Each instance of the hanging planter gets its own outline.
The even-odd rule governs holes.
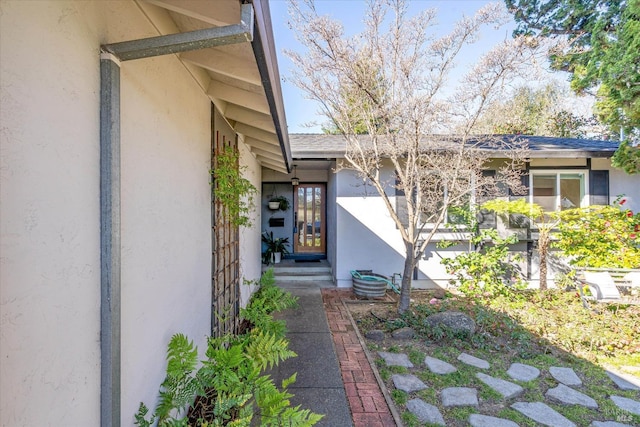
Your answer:
[[[286,197],[282,196],[278,196],[269,200],[268,205],[270,210],[278,210],[285,211],[289,209],[290,207],[290,203],[289,201]]]

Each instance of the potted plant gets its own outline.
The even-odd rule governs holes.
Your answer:
[[[290,205],[290,200],[283,196],[275,196],[269,200],[269,208],[273,210],[278,210],[285,211],[289,209]]]
[[[289,244],[289,237],[281,238],[274,238],[273,232],[268,232],[264,231],[262,235],[262,242],[266,244],[266,250],[263,255],[263,263],[267,265],[271,263],[279,263],[283,254],[285,255],[290,253],[286,246]]]

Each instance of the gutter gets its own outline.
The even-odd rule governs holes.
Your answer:
[[[288,172],[292,172],[292,157],[288,134],[288,128],[284,111],[284,105],[279,77],[280,76],[277,63],[277,59],[270,16],[269,5],[267,0],[252,0],[253,5],[256,13],[256,24],[257,30],[254,35],[254,40],[252,46],[269,106],[270,112],[274,119],[274,123],[280,146],[285,162],[285,166]]]
[[[119,427],[121,423],[121,220],[121,198],[120,127],[121,123],[120,104],[120,62],[243,42],[253,41],[254,27],[254,10],[251,4],[243,4],[241,12],[241,23],[232,25],[170,35],[103,45],[101,49],[100,62],[100,232],[101,258],[101,329],[100,333],[101,353],[100,426],[105,427]],[[277,107],[271,86],[266,96],[270,96],[270,106]],[[288,148],[288,139],[285,147],[281,136],[281,147]],[[280,127],[279,136],[283,133]]]

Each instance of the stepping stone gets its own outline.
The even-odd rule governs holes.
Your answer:
[[[546,397],[564,404],[571,405],[578,405],[594,409],[598,408],[598,404],[594,399],[563,384],[560,384],[556,387],[548,390],[545,394]]]
[[[365,338],[375,341],[380,341],[384,340],[385,336],[384,331],[375,329],[377,330],[373,330],[369,331],[365,334]]]
[[[628,424],[625,424],[613,421],[604,421],[606,422],[598,421],[593,421],[590,425],[589,427],[634,427]]]
[[[451,388],[446,388],[441,391],[441,399],[443,407],[462,406],[478,406],[477,390],[473,388],[463,387],[449,387]]]
[[[395,339],[413,339],[415,335],[415,332],[413,328],[408,327],[404,327],[393,331],[391,336]]]
[[[406,406],[409,411],[416,416],[421,423],[427,423],[445,426],[446,425],[443,417],[439,410],[436,406],[429,404],[420,399],[412,399],[407,402]]]
[[[525,402],[515,402],[511,407],[526,416],[543,425],[550,427],[576,427],[576,424],[566,418],[552,408],[541,402],[535,402],[531,403]]]
[[[465,353],[461,353],[457,359],[463,363],[476,367],[480,369],[489,369],[490,365],[487,361]]]
[[[495,391],[502,395],[505,399],[509,399],[517,396],[521,394],[524,390],[520,385],[504,380],[487,375],[483,373],[477,373],[476,377]]]
[[[469,418],[469,422],[472,427],[520,427],[515,422],[508,420],[500,418],[478,414],[471,414]]]
[[[443,375],[455,372],[457,369],[452,365],[446,362],[439,359],[428,356],[426,356],[424,362],[431,372],[437,374]]]
[[[400,390],[409,393],[426,389],[427,385],[414,375],[408,374],[395,374],[391,377],[395,387]]]
[[[536,379],[540,375],[540,371],[536,368],[532,366],[524,364],[518,363],[513,363],[510,367],[507,373],[510,377],[516,380],[523,381],[530,381]]]
[[[610,398],[619,408],[627,411],[640,416],[640,402],[632,399],[619,396],[615,396],[611,395]]]
[[[403,353],[394,353],[379,351],[379,356],[383,358],[387,366],[399,366],[409,368],[415,367],[409,360],[408,356]]]
[[[609,377],[620,389],[625,390],[640,390],[640,387],[637,385],[632,383],[619,375],[609,371],[606,371],[606,373]]]
[[[559,382],[568,386],[578,386],[582,385],[582,382],[573,369],[564,367],[550,367],[549,370],[550,374]]]

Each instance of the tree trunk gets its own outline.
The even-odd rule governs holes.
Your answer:
[[[548,231],[539,230],[538,246],[539,258],[539,286],[540,290],[547,290],[547,254],[549,246],[550,237]]]
[[[413,247],[411,247],[411,251],[408,250],[406,255],[405,260],[402,279],[402,283],[400,297],[398,307],[398,313],[402,314],[409,309],[410,302],[410,298],[411,286],[415,261],[413,255]]]

